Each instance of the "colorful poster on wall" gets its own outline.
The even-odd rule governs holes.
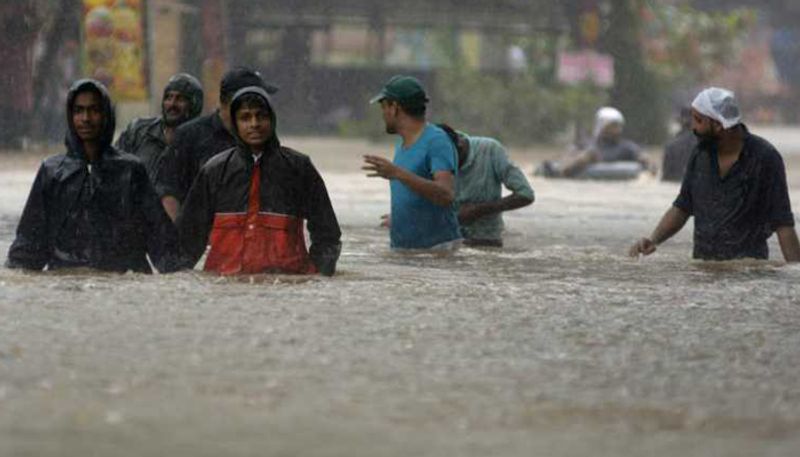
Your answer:
[[[614,82],[614,61],[613,57],[590,50],[582,50],[570,52],[560,52],[558,58],[558,69],[557,76],[559,81],[563,83],[572,85],[590,82],[599,87],[606,88],[613,86]]]
[[[145,47],[143,26],[144,0],[83,0],[84,11],[83,20],[83,67],[85,75],[99,80],[107,85],[116,101],[147,101],[147,84],[145,76]]]

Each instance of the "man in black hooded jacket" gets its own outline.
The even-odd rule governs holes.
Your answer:
[[[237,145],[212,157],[201,169],[189,192],[177,221],[183,249],[193,263],[198,261],[209,244],[210,248],[204,269],[225,275],[272,272],[333,275],[340,252],[340,229],[323,180],[307,156],[281,145],[276,134],[276,117],[267,93],[262,87],[244,87],[231,98],[230,115]],[[311,242],[310,248],[306,250],[303,229],[306,220]]]
[[[164,89],[162,99],[161,109],[162,113],[159,117],[138,118],[131,122],[119,137],[115,145],[120,150],[137,156],[143,161],[151,179],[155,184],[157,175],[165,156],[167,146],[172,143],[176,129],[181,125],[199,116],[202,111],[203,103],[203,90],[200,82],[194,76],[184,73],[179,73],[171,77]],[[168,214],[174,219],[177,211],[177,202],[174,197],[166,196],[161,200]],[[163,194],[163,189],[156,189]]]
[[[15,239],[9,250],[6,265],[10,268],[20,268],[34,270],[85,267],[108,271],[123,272],[130,270],[148,273],[152,272],[147,255],[160,272],[170,272],[181,268],[182,262],[179,252],[176,229],[160,203],[142,162],[134,156],[123,153],[111,146],[115,125],[114,111],[106,88],[99,82],[84,78],[72,84],[67,99],[67,116],[66,153],[48,158],[40,166],[19,223]]]

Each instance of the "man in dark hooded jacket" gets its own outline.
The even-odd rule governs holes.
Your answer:
[[[164,157],[167,146],[172,143],[177,127],[197,117],[202,112],[203,102],[203,90],[199,81],[191,75],[184,73],[180,73],[171,77],[165,87],[162,99],[162,115],[158,117],[139,118],[132,121],[118,139],[115,146],[123,151],[137,156],[144,162],[151,180],[155,181]],[[178,204],[174,197],[166,196],[161,200],[167,212],[173,220],[176,216]],[[162,189],[157,189],[158,193],[163,193]]]
[[[205,251],[207,244],[211,246],[204,269],[225,275],[271,272],[333,275],[341,248],[340,229],[323,180],[307,156],[280,145],[276,132],[276,116],[263,87],[247,87],[238,91],[231,99],[230,114],[237,145],[212,157],[201,169],[186,199],[177,222],[183,248],[192,262],[197,262]],[[303,229],[305,219],[311,242],[310,250],[306,250]]]
[[[211,114],[197,118],[183,125],[176,130],[174,140],[168,149],[164,163],[156,178],[156,186],[162,198],[172,197],[178,204],[183,201],[202,165],[215,154],[236,146],[237,142],[232,132],[232,123],[229,117],[231,97],[243,87],[254,86],[262,87],[269,94],[277,93],[277,88],[264,82],[259,72],[245,67],[237,67],[227,72],[223,77],[220,87],[220,107]]]
[[[129,270],[152,273],[146,254],[160,272],[176,271],[181,265],[176,230],[160,203],[143,164],[134,156],[122,153],[111,146],[115,125],[114,111],[106,87],[97,81],[84,79],[74,83],[69,92],[67,102],[67,118],[66,153],[48,158],[40,166],[19,223],[15,239],[9,250],[6,266],[36,270],[75,267],[87,267],[109,271],[124,272]]]

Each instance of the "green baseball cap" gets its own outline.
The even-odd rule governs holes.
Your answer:
[[[370,101],[371,104],[386,99],[397,101],[403,105],[423,105],[429,101],[424,89],[419,80],[411,76],[395,75],[385,84],[380,93],[373,97]]]

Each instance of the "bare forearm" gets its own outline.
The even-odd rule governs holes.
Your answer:
[[[672,205],[666,212],[650,236],[651,241],[657,245],[662,243],[673,236],[679,231],[680,231],[688,220],[689,214],[682,210]]]
[[[571,177],[578,174],[582,171],[587,167],[596,161],[595,156],[591,151],[583,153],[579,156],[563,166],[562,173],[564,176]]]
[[[180,206],[178,201],[175,197],[171,196],[166,196],[161,199],[161,201],[165,211],[173,222],[175,222],[177,218],[178,211]]]
[[[472,204],[477,217],[481,217],[494,214],[513,210],[530,205],[533,201],[532,199],[515,194],[512,194],[498,200]]]
[[[451,205],[454,199],[454,191],[452,187],[436,181],[426,179],[404,169],[398,169],[395,179],[397,179],[410,188],[411,190],[433,203],[440,206],[447,206]]]
[[[799,241],[794,227],[788,226],[780,227],[776,230],[779,242],[784,258],[786,262],[800,262],[800,241]]]

